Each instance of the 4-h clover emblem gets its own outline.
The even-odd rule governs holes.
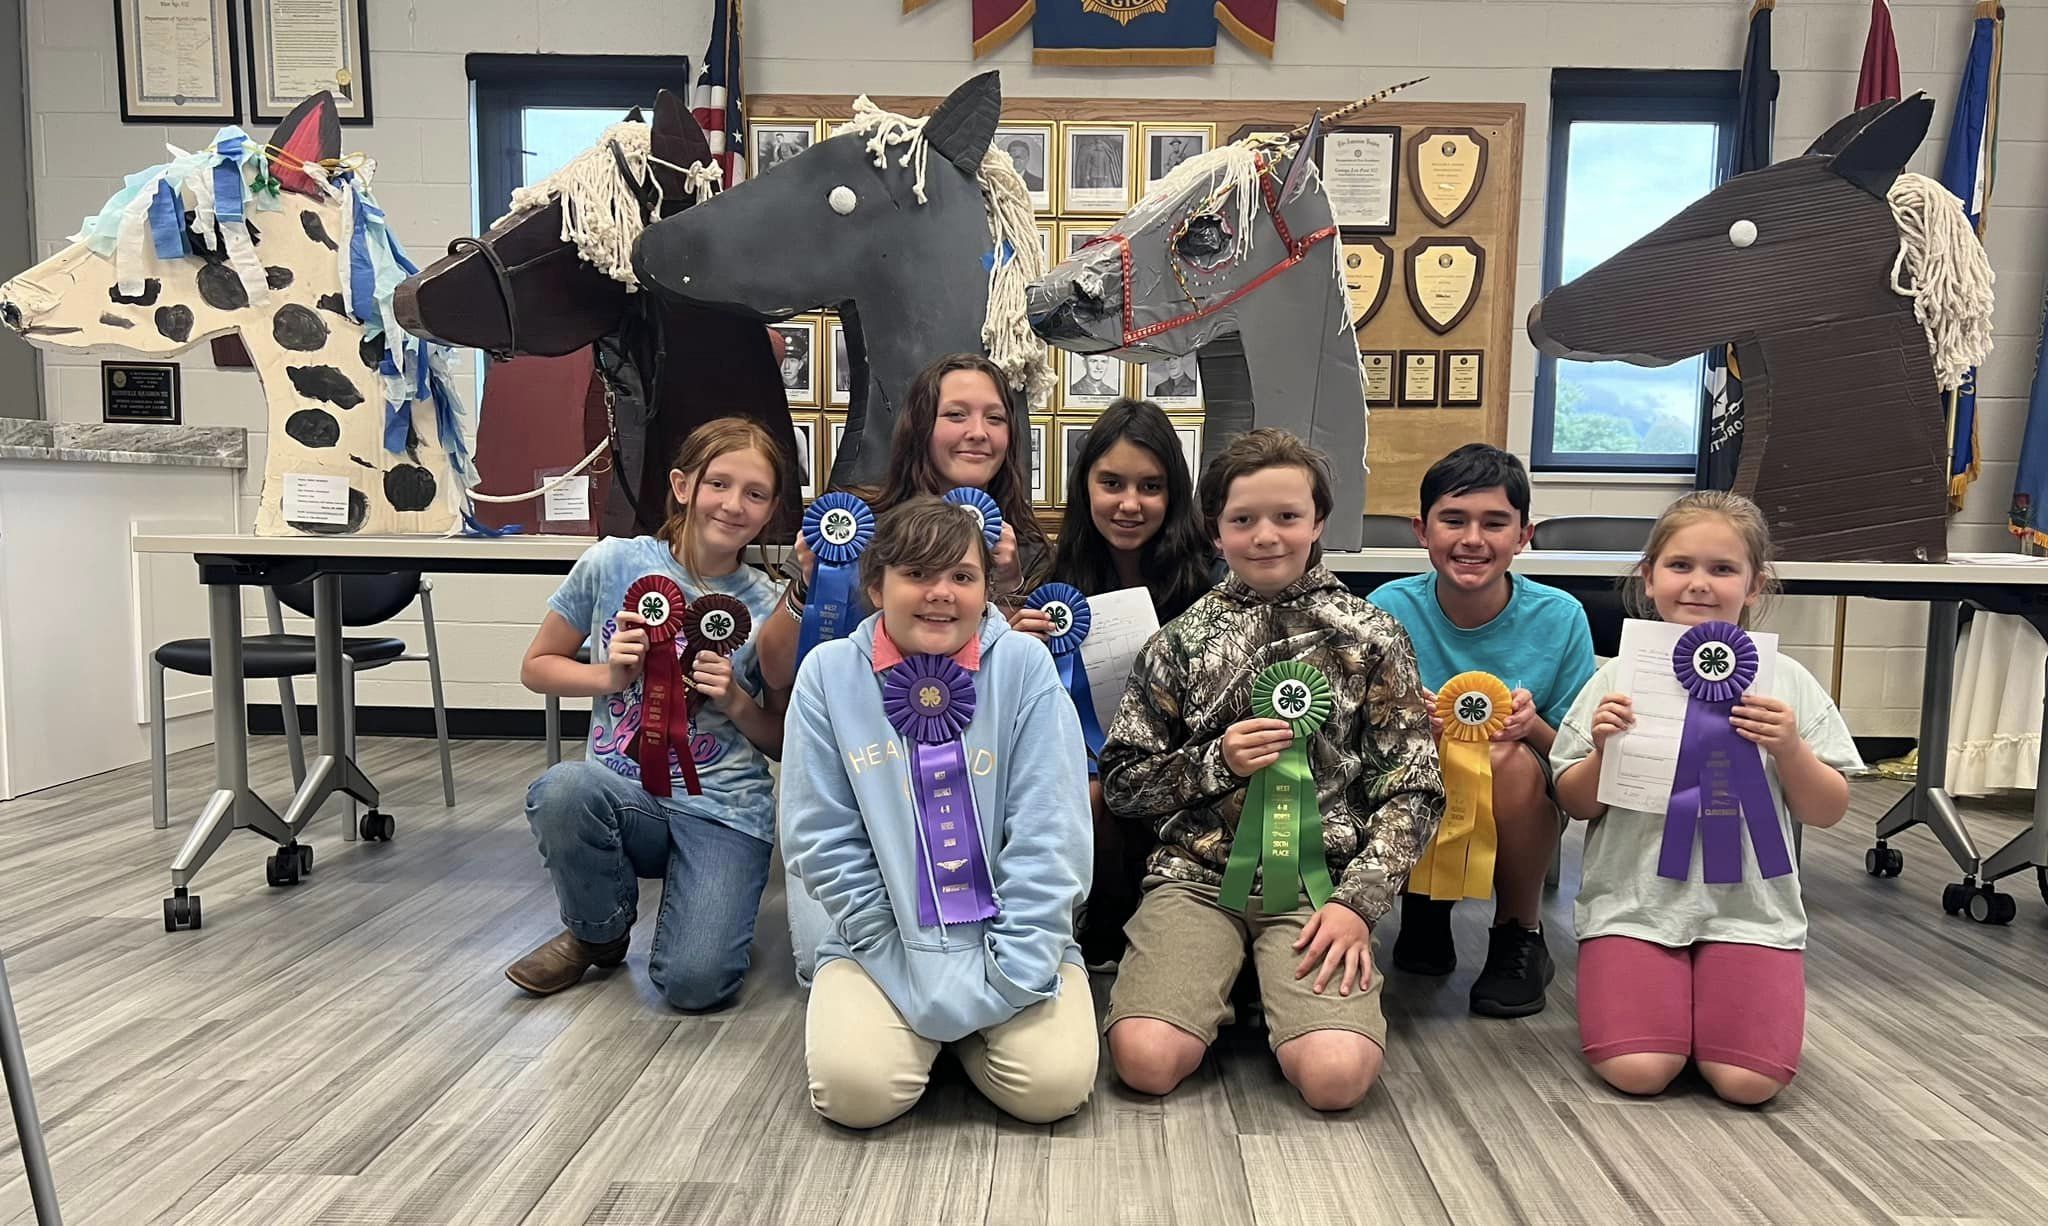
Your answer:
[[[1458,698],[1454,708],[1454,717],[1462,724],[1476,727],[1486,724],[1493,716],[1493,704],[1489,696],[1476,692],[1468,692]]]
[[[666,623],[671,611],[670,601],[661,593],[654,591],[643,593],[638,605],[638,613],[651,627],[660,626]]]
[[[855,538],[857,531],[857,523],[852,513],[842,508],[833,508],[821,518],[819,529],[820,536],[828,543],[841,546],[851,543]]]
[[[1283,718],[1290,720],[1297,719],[1308,712],[1311,702],[1311,694],[1308,686],[1300,680],[1289,679],[1280,683],[1275,689],[1273,695],[1273,705],[1276,712]]]
[[[1727,644],[1717,641],[1707,641],[1695,648],[1692,657],[1692,669],[1702,678],[1709,681],[1721,681],[1732,675],[1735,669],[1735,654]]]
[[[917,697],[919,705],[928,710],[932,710],[942,707],[945,702],[945,696],[938,685],[926,685],[919,689]]]
[[[1043,606],[1043,610],[1050,622],[1056,637],[1066,634],[1072,623],[1072,611],[1064,602],[1053,601]]]
[[[732,636],[736,627],[733,617],[728,613],[721,610],[714,610],[706,615],[701,624],[701,630],[704,638],[713,642],[721,642]]]

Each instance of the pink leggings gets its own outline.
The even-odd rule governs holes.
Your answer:
[[[1703,943],[1675,949],[1628,937],[1612,936],[1585,940],[1580,945],[1578,999],[1583,1054],[1593,1064],[1631,1053],[1669,1053],[1746,1069],[1787,1084],[1796,1074],[1803,1041],[1805,998],[1802,951],[1726,943]]]

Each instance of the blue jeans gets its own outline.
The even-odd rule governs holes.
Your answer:
[[[557,893],[565,926],[579,939],[592,943],[610,942],[628,934],[637,914],[640,878],[663,878],[663,892],[649,960],[649,976],[673,1007],[701,1011],[728,1004],[737,994],[746,973],[760,900],[769,872],[771,845],[719,823],[669,808],[642,788],[598,763],[579,761],[555,764],[530,786],[524,808]]]

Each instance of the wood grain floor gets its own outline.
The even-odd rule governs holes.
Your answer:
[[[645,982],[643,944],[624,969],[545,1002],[525,998],[501,978],[502,965],[557,928],[552,901],[518,807],[541,756],[534,744],[466,743],[456,759],[461,807],[442,809],[430,742],[367,742],[365,757],[400,825],[392,845],[343,844],[336,821],[317,828],[315,875],[290,891],[263,885],[261,840],[237,835],[201,878],[206,928],[170,935],[160,925],[167,866],[211,777],[207,750],[176,759],[173,829],[149,829],[145,769],[128,770],[0,806],[0,929],[68,1222],[133,1224],[460,1223],[1134,1223],[2041,1222],[2048,1212],[2048,915],[2030,877],[2013,881],[2020,917],[2009,929],[1981,928],[1939,913],[1946,859],[1922,831],[1905,836],[1906,876],[1879,883],[1860,868],[1870,824],[1900,785],[1858,782],[1850,820],[1807,840],[1807,890],[1814,926],[1805,1071],[1781,1101],[1759,1112],[1724,1107],[1693,1081],[1654,1101],[1622,1100],[1593,1081],[1577,1056],[1573,948],[1554,935],[1561,970],[1546,1013],[1515,1023],[1469,1017],[1464,996],[1484,950],[1482,907],[1460,907],[1461,971],[1445,982],[1392,979],[1385,995],[1393,1034],[1384,1081],[1361,1109],[1325,1118],[1299,1104],[1255,1033],[1229,1031],[1209,1064],[1169,1100],[1136,1097],[1104,1078],[1080,1116],[1047,1128],[1002,1118],[946,1064],[922,1106],[890,1127],[862,1136],[824,1125],[809,1109],[802,1080],[803,1003],[793,986],[779,885],[765,903],[753,973],[738,1008],[712,1017],[673,1014]],[[0,1223],[32,1221],[11,1127],[0,1123]],[[281,745],[258,740],[257,788],[277,804],[286,796]],[[1980,848],[1995,847],[2016,825],[2013,808],[1970,810]],[[1550,921],[1567,934],[1577,840]]]

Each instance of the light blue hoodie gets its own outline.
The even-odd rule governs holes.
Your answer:
[[[992,604],[983,613],[974,718],[962,736],[999,913],[993,920],[926,928],[918,923],[918,837],[910,779],[910,743],[888,724],[873,663],[879,614],[868,616],[849,637],[816,647],[801,665],[787,717],[782,772],[781,848],[787,863],[830,918],[832,930],[818,950],[818,965],[850,957],[866,971],[920,1036],[947,1043],[1009,1020],[1023,1009],[1058,995],[1060,963],[1082,964],[1071,920],[1089,888],[1093,856],[1086,759],[1076,712],[1042,643],[1011,630]]]

